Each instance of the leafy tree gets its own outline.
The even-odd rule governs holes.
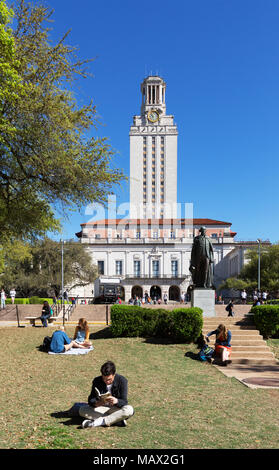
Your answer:
[[[61,243],[45,238],[44,240],[40,240],[30,246],[28,256],[20,258],[18,256],[17,262],[12,262],[7,267],[2,279],[5,286],[8,289],[15,285],[18,293],[20,292],[23,297],[27,297],[35,295],[51,297],[54,292],[58,297],[61,293],[62,285],[62,256]],[[77,242],[65,243],[63,249],[64,283],[64,287],[73,288],[77,286],[85,286],[93,282],[97,275],[96,267],[92,265],[92,259],[85,246]]]
[[[20,265],[21,264],[29,261],[30,263],[32,258],[30,245],[19,240],[9,240],[11,241],[6,241],[4,245],[0,246],[0,277],[2,284],[5,280],[5,285],[10,289],[13,285],[15,276],[14,275],[17,271]]]
[[[40,5],[33,6],[22,0],[16,0],[14,8],[16,23],[13,33],[14,48],[13,53],[24,92],[17,97],[16,103],[2,95],[2,115],[7,129],[3,129],[0,145],[0,238],[13,236],[29,238],[41,236],[48,230],[58,231],[59,223],[55,218],[52,206],[58,208],[64,216],[71,209],[79,209],[92,202],[104,203],[114,184],[119,183],[124,178],[123,171],[110,166],[114,152],[105,138],[90,136],[97,124],[96,109],[92,102],[79,107],[72,90],[75,78],[88,77],[86,68],[89,61],[80,61],[76,56],[76,49],[66,44],[68,33],[55,45],[50,44],[48,26],[52,13],[47,7]],[[0,89],[3,81],[0,73]],[[13,128],[12,133],[7,130]]]
[[[266,247],[262,247],[260,261],[260,272],[261,290],[265,290],[276,296],[279,290],[279,243]],[[248,263],[244,265],[238,277],[229,278],[218,288],[221,289],[230,288],[242,290],[244,288],[248,290],[252,290],[258,287],[258,250],[250,250],[247,254]]]
[[[0,142],[3,142],[2,133],[11,134],[16,130],[13,123],[8,121],[5,111],[7,104],[11,104],[16,105],[18,99],[20,94],[24,95],[24,88],[20,76],[18,72],[19,64],[15,57],[15,41],[10,27],[8,26],[13,16],[13,10],[9,9],[5,1],[1,0],[0,4],[0,81],[1,85],[0,90]]]

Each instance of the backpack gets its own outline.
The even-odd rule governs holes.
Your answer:
[[[203,347],[199,353],[199,359],[202,361],[206,361],[206,360],[211,358],[212,357],[214,353],[214,349],[207,345],[207,344],[203,346]]]
[[[226,306],[225,310],[228,312],[230,311],[230,303]]]
[[[52,338],[50,336],[46,336],[43,341],[43,343],[40,347],[40,350],[46,352],[50,351],[50,346]]]

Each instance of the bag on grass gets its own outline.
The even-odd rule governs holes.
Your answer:
[[[40,350],[46,352],[50,351],[50,346],[52,338],[50,336],[46,336],[43,341],[43,343],[40,347]]]
[[[214,353],[214,349],[207,345],[204,345],[204,346],[199,353],[199,359],[202,361],[206,361],[208,359],[212,358],[212,357]]]
[[[73,417],[80,416],[79,413],[79,409],[83,406],[89,405],[87,404],[89,403],[81,402],[76,402],[68,411],[67,409],[67,413],[69,417]]]

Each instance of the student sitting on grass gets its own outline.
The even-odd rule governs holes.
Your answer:
[[[79,415],[86,418],[82,424],[82,428],[105,426],[110,426],[114,424],[122,426],[126,426],[126,420],[134,414],[133,406],[128,405],[127,395],[128,391],[128,382],[126,378],[116,373],[116,368],[114,363],[108,360],[101,368],[101,376],[95,377],[93,381],[91,393],[88,398],[88,405],[81,406],[79,410]],[[103,394],[110,395],[108,396],[103,396]]]
[[[76,327],[73,339],[74,339],[76,343],[80,344],[86,348],[90,348],[92,344],[91,343],[89,339],[89,327],[87,322],[85,318],[80,318]]]
[[[50,347],[50,351],[56,353],[62,353],[67,351],[71,349],[72,347],[85,349],[84,345],[79,344],[75,341],[70,339],[66,333],[65,334],[64,327],[60,326],[57,331],[54,332],[52,336]]]

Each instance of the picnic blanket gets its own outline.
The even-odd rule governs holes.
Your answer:
[[[86,354],[93,350],[95,348],[92,346],[89,348],[84,349],[78,348],[72,348],[69,350],[65,352],[60,353],[56,353],[49,351],[48,350],[48,354],[65,355],[75,355]]]

